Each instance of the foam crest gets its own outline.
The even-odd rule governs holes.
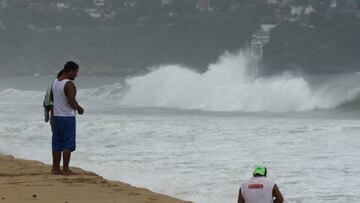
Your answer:
[[[209,65],[206,72],[200,73],[180,65],[163,65],[144,75],[125,79],[115,79],[117,83],[109,84],[107,78],[101,79],[97,82],[105,85],[94,85],[92,79],[84,80],[84,85],[92,88],[79,89],[79,101],[85,105],[98,108],[97,104],[108,105],[120,107],[157,107],[200,110],[209,111],[230,111],[253,112],[261,111],[276,112],[302,111],[323,108],[336,108],[359,109],[360,104],[360,87],[358,83],[359,76],[349,77],[350,75],[306,76],[306,78],[286,73],[270,77],[262,77],[257,75],[257,67],[250,57],[242,52],[234,54],[228,52],[219,57],[218,62]],[[46,84],[42,90],[35,91],[31,90],[22,90],[10,88],[0,90],[0,103],[8,105],[35,104],[41,107],[48,81],[38,81],[41,85]]]
[[[225,53],[217,63],[209,65],[208,71],[202,73],[198,73],[185,67],[178,65],[161,66],[157,69],[145,75],[128,79],[126,82],[129,88],[121,101],[122,104],[132,106],[155,107],[164,107],[186,109],[195,109],[215,111],[266,111],[275,112],[298,111],[308,110],[318,108],[330,108],[334,107],[340,103],[353,98],[358,90],[341,94],[342,90],[324,90],[314,91],[303,77],[296,77],[286,73],[272,77],[256,77],[256,67],[251,66],[248,58],[244,53],[240,52],[237,54]]]

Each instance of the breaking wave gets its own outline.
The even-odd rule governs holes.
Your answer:
[[[119,83],[92,88],[79,90],[79,100],[89,104],[100,102],[104,105],[109,105],[125,107],[136,107],[192,109],[208,111],[230,111],[253,112],[263,111],[270,112],[280,112],[303,111],[317,109],[328,109],[337,107],[343,109],[360,109],[360,85],[341,85],[345,79],[340,78],[341,83],[335,84],[328,83],[321,86],[314,85],[302,76],[297,76],[287,73],[270,77],[257,76],[257,68],[251,62],[245,53],[240,52],[236,54],[226,53],[219,58],[218,62],[210,64],[206,72],[200,73],[180,65],[163,65],[144,75],[129,78]],[[8,103],[12,100],[22,104],[31,103],[42,103],[44,91],[25,91],[13,89],[0,90],[1,103]]]
[[[256,74],[256,67],[251,67],[248,57],[244,53],[240,52],[236,54],[226,53],[221,57],[217,63],[209,65],[208,70],[203,73],[198,73],[188,68],[178,65],[160,66],[155,70],[145,75],[131,78],[125,81],[129,88],[120,101],[123,105],[140,107],[164,107],[186,109],[195,109],[213,111],[242,111],[247,112],[262,111],[277,112],[300,111],[323,108],[333,108],[344,103],[351,101],[359,96],[360,88],[346,87],[332,87],[330,86],[317,89],[312,88],[308,82],[302,77],[297,77],[287,73],[281,75],[269,77],[258,77]]]

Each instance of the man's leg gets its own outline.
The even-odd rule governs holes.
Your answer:
[[[61,125],[60,121],[59,123],[59,118],[54,116],[54,117],[50,118],[52,119],[51,123],[52,131],[52,153],[53,163],[51,173],[56,175],[63,174],[60,168],[61,155],[63,146],[61,139],[61,132],[59,129],[59,128]]]
[[[51,173],[55,175],[62,174],[62,172],[60,168],[61,155],[61,151],[53,151],[52,154],[53,159],[53,163]]]
[[[67,175],[71,175],[76,174],[70,170],[69,165],[71,157],[71,153],[76,149],[76,140],[75,142],[76,134],[76,122],[75,117],[67,117],[66,120],[67,124],[65,129],[64,130],[65,134],[64,138],[64,142],[63,161],[63,172]]]
[[[76,174],[70,170],[69,166],[71,155],[71,150],[67,149],[64,149],[63,154],[63,172],[67,175],[71,175]]]

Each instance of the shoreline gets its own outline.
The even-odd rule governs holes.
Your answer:
[[[51,166],[38,161],[18,159],[10,155],[0,154],[0,203],[36,202],[37,203],[154,203],[192,203],[189,201],[185,201],[162,194],[156,193],[144,188],[135,187],[128,184],[117,181],[107,180],[100,176],[92,172],[75,167],[70,168],[78,175],[51,175]]]

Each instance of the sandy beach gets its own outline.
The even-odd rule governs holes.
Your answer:
[[[30,202],[43,203],[184,203],[189,201],[184,201],[161,194],[155,193],[147,189],[135,187],[125,183],[107,180],[96,174],[91,172],[85,171],[79,168],[70,168],[79,175],[54,175],[50,174],[51,166],[37,161],[17,159],[9,155],[0,155],[0,203],[26,203]]]

